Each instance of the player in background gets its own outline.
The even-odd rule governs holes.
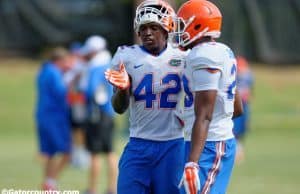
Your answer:
[[[42,188],[44,190],[57,190],[57,179],[63,169],[69,161],[71,148],[71,132],[69,114],[67,100],[67,86],[64,82],[63,77],[64,73],[68,71],[72,66],[68,51],[62,48],[55,48],[53,51],[49,61],[48,61],[42,65],[37,76],[37,93],[36,116],[36,124],[40,151],[45,158],[44,177]],[[61,157],[55,157],[61,153]]]
[[[91,153],[91,162],[89,171],[88,188],[85,194],[93,194],[97,193],[97,185],[100,173],[100,154],[104,154],[108,170],[107,179],[107,194],[116,194],[117,157],[113,149],[114,119],[114,113],[111,102],[110,100],[113,92],[112,86],[106,81],[104,73],[109,66],[111,59],[111,53],[106,49],[107,44],[106,40],[101,36],[97,35],[88,37],[80,51],[85,63],[86,68],[81,80],[81,87],[85,94],[86,99],[87,119],[85,129],[85,141],[87,150]]]
[[[242,100],[244,114],[234,119],[234,125],[233,132],[237,140],[237,144],[236,163],[238,164],[244,161],[245,155],[243,145],[243,141],[245,136],[248,131],[249,127],[249,123],[250,109],[249,105],[251,100],[253,88],[253,74],[250,68],[247,60],[242,56],[237,56],[237,62],[238,66],[237,71],[237,90],[238,90]]]
[[[64,74],[64,79],[66,84],[69,85],[68,94],[67,96],[70,109],[70,115],[72,134],[72,145],[71,162],[72,166],[82,169],[88,169],[90,162],[90,156],[85,147],[85,141],[84,128],[86,120],[87,115],[86,106],[86,100],[84,92],[80,87],[80,79],[82,75],[85,71],[86,67],[80,54],[80,50],[83,45],[79,42],[73,42],[69,48],[71,60],[72,60],[74,64],[71,70],[70,70]]]
[[[119,173],[117,189],[117,194],[140,194],[144,193],[161,194],[175,194],[179,193],[177,186],[183,170],[183,163],[184,145],[183,134],[180,123],[175,114],[175,109],[180,97],[179,94],[181,90],[181,73],[183,69],[183,65],[182,60],[184,53],[168,44],[168,32],[172,31],[174,23],[172,18],[175,13],[171,6],[164,1],[150,0],[146,0],[137,7],[134,22],[134,27],[137,34],[141,41],[141,45],[125,46],[119,47],[112,61],[112,69],[106,70],[106,78],[115,88],[114,94],[112,100],[113,106],[116,112],[122,114],[129,108],[130,114],[130,138],[124,150],[119,162]]]
[[[177,44],[183,49],[191,49],[186,59],[186,67],[183,78],[183,83],[186,94],[184,105],[185,130],[187,134],[186,149],[186,162],[182,179],[179,186],[184,186],[186,193],[191,194],[225,194],[234,163],[236,144],[232,131],[233,127],[232,117],[234,116],[234,104],[236,104],[235,115],[241,114],[242,110],[241,103],[236,97],[236,74],[237,66],[235,57],[230,48],[225,45],[214,40],[220,36],[222,16],[218,8],[211,2],[204,0],[190,0],[183,4],[179,9],[177,13],[176,31],[172,34],[175,38]]]

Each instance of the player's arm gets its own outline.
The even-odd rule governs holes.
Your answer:
[[[234,103],[234,108],[233,117],[231,118],[235,118],[242,115],[243,113],[243,109],[242,100],[240,95],[237,89],[236,91]]]
[[[185,166],[183,177],[179,186],[180,186],[184,183],[185,189],[189,193],[196,194],[200,189],[200,180],[198,174],[199,169],[198,165],[198,161],[203,150],[207,137],[210,122],[211,122],[213,114],[215,102],[217,94],[218,85],[221,74],[220,70],[200,69],[193,72],[193,90],[195,93],[194,107],[195,115],[195,120],[193,125],[191,141],[191,150],[188,161]]]
[[[198,163],[198,161],[202,152],[207,138],[208,130],[209,125],[212,118],[214,107],[215,102],[217,94],[217,90],[207,90],[205,91],[196,91],[195,94],[194,108],[195,114],[195,119],[192,131],[191,144],[191,150],[189,158],[189,161],[192,162]]]
[[[193,89],[195,93],[194,109],[195,113],[195,119],[192,131],[191,144],[191,150],[189,158],[189,161],[197,163],[203,150],[207,137],[209,125],[212,118],[215,103],[218,89],[219,85],[219,80],[221,76],[221,70],[217,69],[200,69],[193,72],[193,77],[194,87]]]
[[[129,76],[125,68],[125,66],[122,62],[119,67],[119,70],[115,70],[109,69],[105,72],[105,76],[108,81],[115,87],[115,91],[113,96],[112,97],[112,105],[115,111],[120,114],[124,113],[127,109],[129,105],[130,93],[130,81]]]
[[[116,112],[120,114],[124,113],[127,109],[129,105],[130,93],[129,88],[124,90],[123,90],[116,88],[116,89],[112,97],[112,105],[115,111]]]
[[[67,94],[67,88],[64,82],[63,81],[61,76],[59,72],[51,72],[52,77],[49,80],[49,85],[53,96],[58,98],[59,99],[65,98]]]

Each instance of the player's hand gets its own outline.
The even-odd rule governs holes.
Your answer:
[[[178,186],[180,189],[183,185],[184,186],[186,194],[197,194],[200,189],[200,181],[198,173],[199,169],[199,167],[197,163],[193,162],[189,162],[185,164],[184,172],[180,182]]]
[[[125,66],[122,62],[119,67],[119,71],[115,70],[107,69],[105,72],[105,78],[114,86],[122,90],[125,90],[129,88],[130,84],[129,76],[125,68]]]

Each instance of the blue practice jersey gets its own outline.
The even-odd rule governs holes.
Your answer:
[[[55,65],[50,62],[45,62],[42,66],[38,74],[37,79],[37,96],[36,113],[36,117],[38,124],[46,125],[50,123],[64,123],[69,124],[69,114],[67,101],[66,97],[67,89],[64,83],[63,77],[63,73]]]
[[[246,70],[238,72],[237,77],[237,88],[242,99],[243,103],[247,103],[250,101],[251,91],[253,86],[253,82],[254,82],[252,71],[251,73],[250,69],[246,69]]]
[[[113,89],[112,87],[105,78],[104,72],[109,66],[109,64],[98,64],[100,65],[90,67],[88,71],[88,84],[86,94],[88,102],[95,102],[99,107],[101,111],[105,112],[108,116],[113,116],[114,112],[111,103],[111,98],[113,93]]]

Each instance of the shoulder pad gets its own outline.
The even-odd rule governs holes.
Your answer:
[[[131,46],[119,46],[111,62],[111,68],[117,70],[118,70],[119,66],[120,63],[124,63],[126,67],[128,60],[133,57],[136,49],[137,49],[137,45],[133,45]]]

